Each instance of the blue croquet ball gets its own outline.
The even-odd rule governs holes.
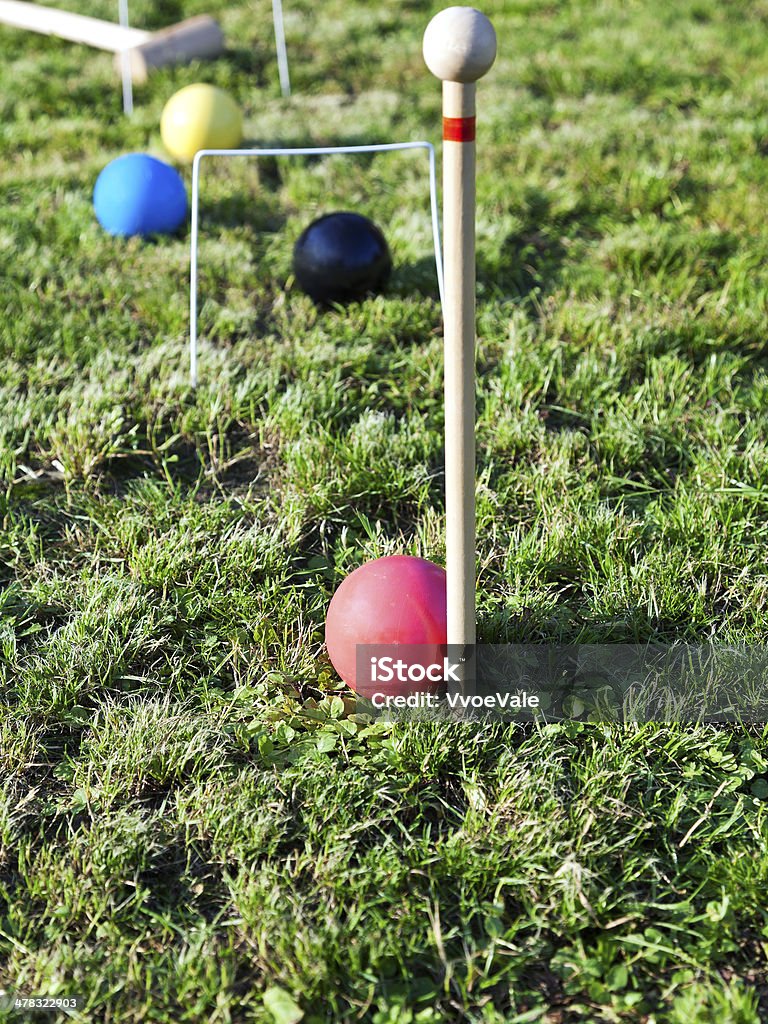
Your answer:
[[[127,236],[144,236],[175,232],[186,218],[187,208],[186,190],[181,177],[175,169],[163,162],[146,154],[134,153],[116,158],[103,169],[95,184],[93,199],[95,214],[100,224],[109,234]]]
[[[338,212],[325,215],[311,223],[302,233],[296,243],[293,255],[293,269],[299,287],[318,303],[328,303],[353,301],[382,290],[393,267],[388,245],[380,229],[366,217],[353,212]]]

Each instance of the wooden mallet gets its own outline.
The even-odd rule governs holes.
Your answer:
[[[116,53],[116,67],[120,68],[123,54],[128,55],[133,81],[144,82],[150,69],[200,58],[212,58],[220,55],[224,49],[224,39],[218,23],[209,16],[198,16],[155,32],[141,30],[94,18],[19,0],[0,0],[0,23],[15,27],[62,38]]]
[[[443,82],[443,201],[445,400],[446,571],[447,575],[447,639],[449,646],[474,647],[476,635],[475,587],[476,578],[475,505],[475,301],[476,279],[475,256],[475,82],[489,70],[496,56],[496,34],[488,17],[472,7],[450,7],[434,16],[424,34],[423,55],[429,70]]]

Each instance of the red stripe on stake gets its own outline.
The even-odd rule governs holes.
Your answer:
[[[443,140],[454,142],[471,142],[475,140],[476,136],[476,118],[473,116],[456,118],[446,117],[443,118]]]

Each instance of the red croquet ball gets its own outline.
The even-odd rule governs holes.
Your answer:
[[[332,598],[326,618],[326,643],[329,656],[337,672],[350,687],[362,693],[371,688],[370,679],[357,679],[357,645],[423,645],[418,652],[410,652],[412,660],[424,665],[442,664],[443,648],[447,641],[446,570],[419,557],[397,555],[383,557],[363,564],[344,580]],[[379,688],[392,693],[435,690],[436,684],[415,685],[396,681]]]

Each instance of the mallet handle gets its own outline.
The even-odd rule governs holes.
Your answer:
[[[446,504],[447,637],[449,645],[466,646],[475,644],[475,347],[475,153],[474,130],[476,84],[443,81],[443,167],[445,279],[444,339],[445,351],[445,468]]]
[[[134,28],[127,28],[111,22],[18,0],[0,0],[0,23],[48,35],[55,36],[101,49],[115,52],[141,45],[151,38],[152,33]]]
[[[162,30],[151,32],[18,0],[0,0],[0,23],[65,39],[115,53],[118,70],[122,69],[124,52],[135,83],[145,82],[149,69],[199,58],[211,58],[220,55],[224,49],[224,39],[218,23],[211,17],[204,15],[191,18]]]

